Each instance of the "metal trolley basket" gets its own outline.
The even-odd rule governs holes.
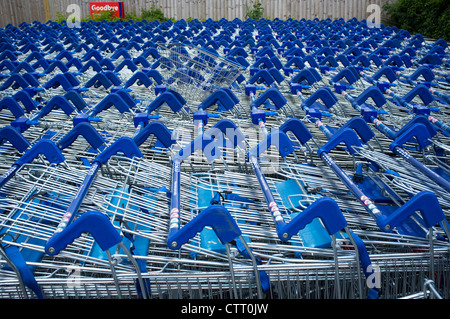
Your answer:
[[[243,67],[227,59],[210,52],[191,45],[177,43],[173,43],[166,46],[158,44],[158,52],[161,57],[153,66],[164,70],[162,74],[165,86],[179,93],[188,101],[203,101],[203,99],[212,93],[218,88],[231,86],[241,74]]]

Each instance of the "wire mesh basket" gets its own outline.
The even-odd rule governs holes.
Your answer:
[[[175,43],[165,46],[158,44],[158,52],[161,58],[156,62],[157,66],[163,70],[162,74],[165,86],[179,93],[188,101],[200,102],[207,96],[213,92],[218,88],[231,86],[239,76],[243,68],[239,65],[227,59],[205,50],[190,45]]]

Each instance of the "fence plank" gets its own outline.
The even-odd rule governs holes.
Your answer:
[[[369,14],[367,10],[368,5],[373,3],[382,6],[387,0],[258,0],[262,3],[264,10],[263,17],[271,19],[279,18],[284,20],[290,18],[299,20],[303,18],[307,19],[337,19],[342,17],[345,21],[354,17],[359,20],[367,18]],[[125,10],[128,14],[134,11],[139,16],[143,9],[149,10],[154,3],[157,8],[161,8],[166,17],[178,20],[192,18],[203,20],[210,18],[217,21],[223,18],[230,20],[237,18],[245,21],[247,12],[247,4],[251,10],[256,0],[230,0],[226,1],[220,0],[124,0]],[[0,27],[5,27],[9,22],[17,26],[22,22],[31,22],[35,20],[46,22],[49,18],[53,20],[57,19],[57,13],[66,14],[67,6],[71,4],[80,5],[82,17],[86,17],[90,15],[89,2],[99,2],[99,0],[3,0],[0,9]]]

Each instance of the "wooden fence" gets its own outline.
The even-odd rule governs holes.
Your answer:
[[[277,18],[284,19],[290,18],[295,19],[324,19],[329,18],[334,20],[342,17],[346,20],[355,17],[359,20],[367,18],[371,13],[366,11],[370,4],[375,4],[381,7],[387,0],[259,0],[262,4],[264,11],[263,17],[271,19]],[[166,17],[180,19],[197,18],[201,20],[210,18],[217,20],[224,18],[231,20],[235,18],[246,19],[247,6],[252,7],[255,0],[123,0],[125,7],[125,12],[134,12],[139,15],[142,9],[149,9],[153,6],[161,9]],[[79,5],[81,10],[81,17],[89,17],[89,2],[98,2],[98,0],[0,0],[0,28],[10,23],[16,26],[22,22],[31,22],[35,20],[44,22],[50,19],[55,20],[58,12],[65,15],[68,5],[73,4]]]

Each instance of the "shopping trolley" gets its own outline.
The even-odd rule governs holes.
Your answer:
[[[433,237],[428,234],[433,232],[433,226],[439,224],[448,236],[448,226],[443,211],[435,194],[427,190],[419,193],[413,197],[399,209],[390,215],[382,218],[386,218],[386,222],[379,223],[378,217],[381,211],[385,210],[384,206],[375,205],[373,201],[362,192],[356,186],[339,166],[331,159],[327,157],[325,160],[322,156],[330,151],[329,147],[334,148],[342,141],[346,143],[347,147],[353,142],[348,143],[350,139],[338,137],[341,134],[346,134],[353,135],[349,129],[350,125],[342,128],[338,132],[333,134],[329,142],[328,142],[318,150],[318,154],[324,159],[327,165],[340,177],[341,181],[345,183],[358,200],[359,200],[366,206],[368,211],[372,208],[376,210],[370,214],[376,219],[381,230],[386,231],[390,231],[390,221],[396,220],[397,226],[397,230],[401,233],[409,233],[405,230],[401,230],[402,226],[400,225],[406,216],[410,216],[413,211],[420,210],[424,223],[425,227],[429,231],[422,234],[422,237]],[[433,258],[433,243],[430,242],[430,248],[431,258]],[[433,263],[431,263],[431,272],[433,272]],[[415,228],[421,229],[420,223]],[[416,232],[412,232],[411,235],[416,236]],[[326,128],[322,128],[322,131],[326,132]],[[354,135],[355,141],[357,141],[356,135]],[[383,207],[380,212],[379,207]],[[423,206],[426,201],[427,205]],[[337,140],[332,140],[337,137]],[[346,131],[347,129],[347,133],[342,133]],[[325,134],[331,134],[329,132]]]
[[[1,184],[3,191],[2,195],[5,215],[8,210],[9,205],[8,194],[9,192],[5,189],[5,185],[14,178],[21,169],[41,154],[45,156],[48,162],[47,163],[55,165],[63,163],[65,159],[64,158],[55,144],[48,140],[42,140],[31,147],[11,165],[10,169],[3,174]],[[11,268],[18,276],[22,290],[25,296],[27,295],[24,285],[28,285],[35,293],[38,297],[42,297],[42,293],[36,283],[33,276],[24,259],[16,246],[2,245],[2,256],[4,256]],[[3,230],[2,243],[6,237],[11,237],[12,241],[16,240],[14,233],[6,232],[4,227]],[[20,238],[20,229],[18,234]],[[24,144],[28,147],[30,145]]]
[[[102,151],[94,160],[89,170],[85,168],[81,170],[73,168],[67,171],[50,172],[40,166],[26,165],[27,161],[32,160],[39,152],[43,152],[54,161],[58,159],[61,163],[64,157],[55,158],[60,151],[55,144],[47,140],[41,140],[20,158],[4,176],[2,185],[6,184],[19,171],[28,171],[22,178],[26,180],[31,177],[28,181],[32,188],[28,186],[23,199],[19,199],[14,207],[14,200],[10,203],[5,202],[5,208],[12,205],[11,212],[5,220],[5,229],[10,229],[4,234],[10,234],[18,231],[20,241],[14,240],[13,243],[21,245],[25,242],[35,242],[35,247],[30,250],[36,250],[34,254],[36,262],[41,262],[42,256],[38,247],[48,239],[51,243],[47,255],[55,255],[82,232],[89,231],[95,236],[99,229],[113,232],[102,236],[106,241],[99,240],[99,248],[95,249],[95,244],[89,248],[80,246],[79,250],[81,255],[86,254],[86,249],[96,251],[89,255],[96,260],[101,257],[100,251],[110,249],[109,245],[122,245],[122,239],[105,215],[99,212],[90,210],[85,214],[81,214],[82,218],[74,221],[71,227],[80,230],[75,233],[68,231],[62,240],[55,239],[55,234],[65,233],[57,225],[67,225],[71,220],[67,217],[68,213],[75,218],[74,212],[79,209],[90,187],[94,183],[94,179],[99,167],[102,163],[98,161],[103,156],[112,156],[116,150],[127,152],[130,148],[125,147],[127,140],[131,148],[135,145],[132,139],[121,138],[116,141]],[[123,205],[123,198],[134,196],[138,197],[131,206],[130,211],[139,211],[136,205],[140,197],[152,191],[142,191],[134,190],[128,194],[128,188],[126,184],[122,187],[112,184],[105,183],[106,193],[111,192],[108,206],[113,212],[121,208],[116,206],[118,201]],[[139,267],[144,267],[136,263],[126,247],[122,246],[122,250],[134,264],[139,275]],[[28,216],[36,221],[28,228],[20,224],[25,218],[20,216]],[[133,221],[118,217],[124,225],[131,226],[133,232]],[[63,180],[66,187],[60,186],[61,193],[55,191],[54,185],[59,183]],[[48,206],[55,208],[54,217],[45,214]],[[67,137],[69,145],[73,142],[73,137],[79,136],[70,132]],[[29,232],[33,227],[42,228],[39,233]],[[61,224],[55,224],[56,219],[69,219]],[[118,296],[121,296],[116,277],[115,282]],[[140,288],[139,293],[146,297],[145,289]],[[92,201],[94,204],[103,202],[102,198]],[[89,229],[89,225],[93,226],[97,223],[100,228]],[[139,287],[146,287],[139,277]],[[56,228],[45,229],[48,223]],[[108,258],[102,258],[112,262],[109,254],[107,251]],[[80,184],[80,189],[76,190],[73,186]],[[43,213],[44,219],[35,217]],[[80,180],[81,176],[86,176],[86,181]],[[148,201],[141,205],[148,206]],[[114,268],[111,269],[115,278]],[[52,234],[48,237],[49,229]],[[128,242],[135,242],[130,238]],[[93,225],[92,220],[97,220]],[[53,145],[53,151],[49,147]],[[141,138],[141,143],[145,140]],[[137,146],[134,151],[138,151]],[[58,247],[58,252],[54,247]],[[98,185],[93,187],[97,189]],[[39,224],[44,221],[43,225]],[[20,231],[21,227],[25,228]]]
[[[164,81],[164,85],[180,93],[185,99],[195,101],[201,101],[219,87],[230,87],[236,80],[239,76],[242,69],[242,66],[227,59],[207,51],[191,45],[173,43],[168,45],[158,44],[157,48],[160,57],[152,67],[156,69],[161,68]]]
[[[2,244],[1,297],[91,298],[143,297],[160,298],[316,298],[415,297],[436,290],[444,298],[448,298],[448,199],[445,181],[448,171],[448,114],[446,41],[432,41],[392,27],[372,28],[358,20],[308,20],[212,21],[201,22],[127,23],[85,23],[81,29],[72,29],[54,22],[23,24],[18,28],[10,25],[2,31],[0,94],[3,171],[12,173],[4,178],[1,205]],[[63,165],[50,165],[45,161],[16,162],[37,145],[55,145]],[[421,198],[435,213],[407,214],[417,227],[400,223],[401,212],[417,208]],[[138,157],[106,156],[113,145],[130,143]],[[78,213],[77,218],[67,218],[68,225],[60,224],[69,207]],[[380,92],[387,98],[379,103],[371,106],[369,97]],[[416,168],[402,157],[394,156],[394,145],[411,161],[423,168]],[[421,172],[429,169],[442,177],[434,180]],[[388,223],[371,208],[390,214]],[[410,138],[422,132],[420,145]],[[385,229],[386,223],[397,226],[392,232]],[[372,199],[361,202],[360,194]],[[58,225],[67,226],[57,234]],[[91,220],[103,226],[92,227]]]

